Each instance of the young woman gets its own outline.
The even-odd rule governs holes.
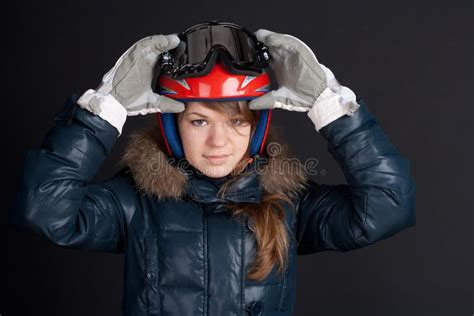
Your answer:
[[[361,98],[357,99],[350,89],[339,84],[330,70],[319,63],[314,54],[303,42],[292,36],[259,29],[254,35],[233,23],[213,22],[195,26],[179,34],[149,36],[135,43],[103,78],[98,90],[87,90],[78,100],[72,97],[56,118],[56,125],[45,137],[40,149],[28,152],[22,182],[12,214],[13,223],[26,226],[62,247],[125,254],[123,313],[129,315],[292,315],[296,296],[296,256],[328,250],[348,251],[374,243],[415,224],[414,209],[415,183],[410,175],[409,162],[399,155]],[[285,148],[269,130],[272,110],[276,108],[292,111],[306,112],[318,133],[328,141],[328,149],[342,168],[348,184],[334,185],[318,184],[308,178],[309,170],[286,155]],[[98,185],[90,183],[121,132],[127,116],[156,113],[158,125],[134,134],[123,155],[124,167],[114,176]],[[278,90],[269,90],[270,81],[265,67],[268,63],[279,85]],[[157,65],[161,66],[158,81],[154,82]]]

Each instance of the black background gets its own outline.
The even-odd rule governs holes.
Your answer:
[[[3,5],[3,62],[4,76],[2,110],[2,152],[3,178],[1,225],[6,235],[6,256],[2,255],[3,267],[0,315],[120,315],[123,259],[120,255],[91,253],[59,248],[30,233],[6,225],[6,214],[21,171],[21,162],[27,150],[37,148],[68,96],[97,86],[103,74],[111,68],[119,56],[137,40],[149,35],[176,33],[191,25],[213,19],[232,21],[254,30],[264,28],[297,36],[313,49],[320,62],[330,68],[340,82],[364,98],[371,111],[402,154],[409,158],[417,187],[416,208],[417,225],[379,243],[348,253],[328,252],[298,258],[298,277],[296,315],[375,315],[449,315],[470,316],[474,313],[473,246],[473,205],[472,182],[474,106],[473,99],[473,1],[271,1],[134,1],[35,1],[27,0]],[[306,114],[275,110],[274,124],[283,130],[293,150],[300,159],[317,157],[321,173],[314,177],[318,182],[332,184],[345,182],[342,172],[326,149],[326,143],[316,131]],[[144,124],[154,123],[151,116],[129,118],[120,138],[101,170],[98,180],[111,175],[116,169],[116,163],[128,133]]]

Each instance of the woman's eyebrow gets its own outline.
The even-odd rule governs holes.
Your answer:
[[[187,115],[191,115],[193,114],[206,118],[208,117],[204,115],[196,112],[191,112],[187,113]]]

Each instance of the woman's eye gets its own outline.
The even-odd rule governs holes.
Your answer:
[[[195,126],[203,126],[206,121],[201,119],[197,119],[199,120],[192,120],[191,123],[192,124]]]
[[[245,125],[246,122],[244,120],[240,119],[231,119],[231,123],[234,125],[239,126]]]

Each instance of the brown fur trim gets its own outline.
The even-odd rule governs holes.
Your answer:
[[[129,168],[136,184],[141,191],[155,196],[161,199],[167,198],[180,199],[184,194],[187,181],[186,175],[177,167],[168,162],[164,149],[165,148],[160,129],[156,127],[144,129],[132,134],[122,156],[121,163]],[[303,188],[308,180],[300,162],[295,158],[291,159],[287,155],[287,146],[282,144],[269,134],[267,141],[269,152],[265,157],[267,163],[258,167],[260,182],[264,191],[271,194],[280,193],[293,197]]]
[[[167,198],[178,199],[182,197],[187,180],[187,177],[176,167],[172,165],[167,161],[167,157],[161,148],[164,148],[159,127],[155,127],[142,130],[132,134],[123,154],[121,162],[130,169],[135,182],[140,190],[148,194],[154,195],[160,199]]]
[[[291,198],[296,196],[298,192],[305,188],[308,178],[302,165],[297,158],[289,156],[289,152],[288,145],[282,142],[273,129],[272,133],[268,136],[265,156],[268,162],[264,170],[260,172],[260,183],[265,192],[272,194],[277,193],[283,193]]]

